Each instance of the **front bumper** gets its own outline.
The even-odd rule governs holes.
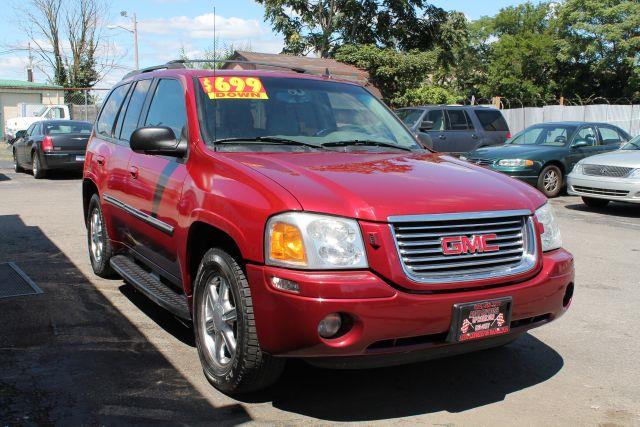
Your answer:
[[[522,168],[507,167],[503,167],[494,165],[488,167],[491,170],[505,174],[511,177],[522,181],[534,186],[536,186],[538,181],[539,173],[539,167],[536,165],[532,167]]]
[[[277,356],[349,359],[353,358],[373,360],[385,355],[405,355],[409,352],[448,353],[473,350],[479,347],[500,345],[506,338],[493,339],[469,346],[448,343],[445,339],[451,325],[453,304],[509,297],[513,297],[512,320],[512,336],[560,317],[570,305],[563,302],[567,289],[574,280],[573,258],[567,251],[561,249],[544,254],[541,271],[528,280],[513,284],[465,291],[439,291],[432,293],[410,293],[388,283],[370,271],[344,272],[307,272],[250,264],[246,268],[252,294],[257,331],[261,348],[267,352]],[[327,340],[320,337],[317,332],[318,323],[329,313],[347,313],[355,321],[350,331],[337,339]],[[275,276],[297,282],[300,287],[300,294],[285,293],[272,287],[270,279]],[[393,360],[383,359],[384,365],[393,364]]]
[[[622,178],[600,177],[572,174],[567,177],[568,181],[567,192],[571,195],[603,199],[607,200],[640,203],[640,180],[636,179]]]
[[[70,170],[81,171],[84,165],[85,151],[76,151],[78,152],[46,153],[42,154],[41,159],[41,165],[44,170]],[[78,160],[80,158],[83,160]]]

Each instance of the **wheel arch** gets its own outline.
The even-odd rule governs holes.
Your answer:
[[[85,223],[86,224],[88,214],[89,204],[94,193],[99,195],[99,191],[97,186],[91,179],[85,178],[82,184],[83,206],[83,212]]]

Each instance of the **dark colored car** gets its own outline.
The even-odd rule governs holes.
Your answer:
[[[589,156],[619,149],[622,144],[630,139],[629,133],[613,125],[602,123],[578,122],[559,122],[534,125],[520,132],[506,142],[503,146],[482,148],[471,152],[461,157],[472,163],[506,174],[535,186],[548,197],[556,197],[565,185],[565,177],[578,161]]]
[[[397,117],[365,88],[354,83],[316,75],[258,70],[188,70],[174,63],[132,74],[116,85],[105,100],[87,149],[83,186],[83,202],[91,264],[95,273],[105,277],[115,272],[162,307],[193,324],[196,344],[206,378],[219,389],[233,394],[267,386],[278,378],[287,358],[303,358],[316,365],[355,368],[406,363],[502,345],[564,314],[571,303],[574,277],[573,256],[562,248],[559,230],[545,196],[529,186],[447,155],[424,150]]]
[[[44,177],[49,170],[72,170],[81,171],[85,160],[85,151],[92,129],[92,124],[82,121],[58,120],[48,120],[34,123],[18,138],[13,142],[13,156],[16,173],[28,169],[32,171],[34,178],[39,179]]]
[[[509,128],[502,114],[498,109],[482,106],[422,106],[418,107],[404,108],[395,111],[398,116],[418,138],[423,145],[436,151],[459,154],[468,152],[480,147],[503,144],[510,137]]]

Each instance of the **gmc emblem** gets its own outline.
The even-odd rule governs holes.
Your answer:
[[[441,244],[442,250],[445,255],[456,255],[474,253],[494,252],[500,249],[498,245],[490,245],[488,241],[496,238],[497,234],[489,234],[485,235],[475,235],[470,237],[466,236],[454,236],[441,238]]]

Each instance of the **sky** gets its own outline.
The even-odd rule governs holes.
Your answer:
[[[278,53],[283,45],[283,38],[272,31],[268,22],[263,21],[264,8],[253,0],[111,0],[111,12],[107,19],[110,25],[131,26],[131,16],[135,11],[138,22],[140,67],[155,65],[178,58],[182,47],[190,58],[194,58],[213,45],[213,10],[215,5],[217,34],[221,44],[230,44],[237,48],[248,48],[257,52]],[[0,18],[0,78],[26,80],[27,53],[11,51],[13,47],[26,45],[28,38],[19,30],[17,9],[27,4],[29,0],[2,0],[6,7],[14,9],[14,13],[1,13]],[[109,41],[111,56],[115,58],[117,64],[96,87],[109,87],[133,68],[133,36],[123,29],[105,29],[104,35]],[[469,19],[476,19],[482,16],[495,14],[503,7],[525,2],[517,0],[432,0],[433,4],[446,9],[462,11]],[[35,69],[35,81],[47,82],[47,76],[43,71]],[[120,16],[120,11],[127,11],[129,18]]]

